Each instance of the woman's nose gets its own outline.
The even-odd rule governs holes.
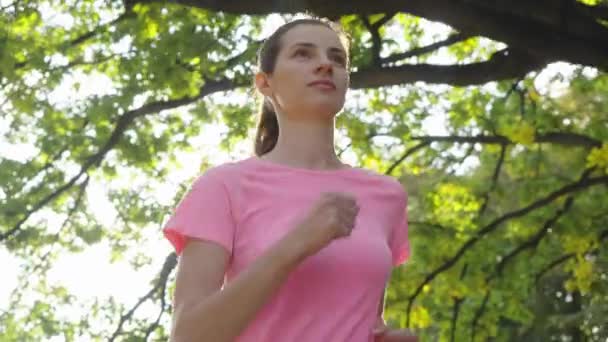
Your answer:
[[[326,57],[321,57],[319,63],[318,68],[317,66],[317,71],[321,71],[330,73],[333,72],[333,65],[331,61]]]

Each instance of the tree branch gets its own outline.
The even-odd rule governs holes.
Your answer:
[[[227,78],[215,81],[208,81],[200,90],[199,94],[194,97],[186,97],[179,99],[164,101],[151,102],[137,109],[124,113],[118,120],[111,135],[104,145],[94,154],[88,157],[81,167],[80,172],[63,185],[32,206],[18,222],[9,230],[0,234],[0,241],[10,238],[20,230],[22,225],[32,214],[48,204],[64,192],[71,188],[90,168],[99,166],[108,152],[116,146],[126,130],[137,118],[164,110],[175,108],[197,101],[210,94],[217,92],[230,90],[244,85],[235,83]]]
[[[573,3],[576,9],[582,13],[594,19],[608,20],[608,5],[604,4],[598,4],[591,6],[578,1],[574,1]]]
[[[509,212],[493,221],[479,230],[477,234],[464,243],[454,255],[426,276],[422,283],[416,289],[408,300],[406,325],[409,326],[410,315],[413,303],[421,292],[423,287],[432,281],[439,274],[449,269],[470,249],[483,237],[488,234],[499,228],[501,224],[515,218],[523,216],[534,210],[541,208],[550,204],[562,196],[584,190],[590,187],[600,184],[608,184],[608,176],[601,176],[594,178],[581,179],[574,183],[569,184],[530,204],[517,210]]]
[[[372,65],[375,67],[380,67],[382,63],[381,58],[382,39],[379,32],[380,28],[393,18],[396,13],[390,14],[385,14],[381,19],[376,22],[372,24],[367,16],[361,14],[359,17],[372,36]]]
[[[448,165],[444,166],[444,170],[448,168],[448,167],[452,168],[445,174],[451,176],[455,174],[457,170],[456,168],[465,162],[465,160],[471,156],[475,150],[475,145],[473,144],[469,144],[469,146],[463,156],[459,158],[457,158],[451,155],[446,156],[441,158],[445,160]]]
[[[542,228],[528,240],[523,243],[513,250],[503,258],[501,260],[498,264],[496,268],[495,274],[499,276],[502,275],[504,268],[508,262],[516,257],[520,253],[527,249],[536,248],[542,239],[548,232],[548,231],[563,214],[567,212],[571,207],[574,201],[574,196],[569,196],[566,200],[562,208],[557,211],[551,218],[544,223]]]
[[[62,48],[57,52],[65,52],[68,48],[76,46],[83,43],[101,33],[108,29],[109,27],[118,23],[133,16],[133,12],[124,12],[119,16],[115,19],[107,23],[102,24],[87,32],[71,40],[64,43]],[[26,66],[28,62],[25,61],[14,65],[17,70]]]
[[[15,0],[10,3],[7,3],[5,6],[1,7],[0,8],[0,12],[3,12],[9,8],[12,7],[16,6],[20,1],[21,0]]]
[[[69,46],[72,47],[80,44],[92,38],[108,29],[108,28],[125,20],[129,18],[135,17],[134,13],[126,11],[119,16],[115,19],[109,22],[103,24],[97,27],[90,31],[85,33],[80,36],[73,39],[69,42]]]
[[[87,188],[91,177],[87,174],[84,180],[79,186],[79,190],[73,205],[69,210],[64,221],[62,223],[60,227],[54,235],[53,238],[54,241],[58,240],[61,233],[66,228],[76,212],[82,203]],[[39,259],[43,262],[47,260],[53,249],[54,244],[51,244],[49,250]],[[42,267],[42,263],[38,263],[40,264],[35,265],[30,272],[30,274],[35,272]]]
[[[537,273],[535,277],[535,283],[537,284],[544,275],[545,274],[555,267],[561,264],[574,257],[575,257],[575,253],[569,253],[559,257],[551,262]],[[606,239],[608,238],[608,229],[601,232],[598,237],[600,244]]]
[[[528,240],[513,250],[503,258],[500,261],[492,274],[486,278],[486,283],[489,283],[498,276],[501,276],[505,266],[508,262],[512,260],[520,253],[529,248],[536,248],[542,239],[547,233],[550,228],[554,225],[556,221],[571,208],[574,201],[574,197],[569,195],[561,209],[557,210],[555,214],[543,224],[542,228]],[[486,294],[480,308],[476,311],[471,328],[472,342],[476,334],[477,325],[479,320],[484,314],[487,302],[491,292],[490,289]],[[581,180],[586,179],[590,174],[591,170],[587,169],[581,177]]]
[[[406,159],[412,154],[430,144],[430,142],[422,142],[407,151],[396,161],[383,173],[390,176],[396,167],[397,167]]]
[[[443,233],[453,235],[454,230],[448,228],[438,223],[423,221],[416,221],[412,220],[407,222],[411,225],[418,225],[430,227],[435,229]]]
[[[395,168],[399,166],[403,161],[418,150],[435,142],[470,143],[493,144],[499,144],[503,146],[503,150],[501,150],[501,158],[495,169],[493,180],[493,188],[497,180],[501,165],[504,160],[504,147],[513,144],[507,137],[501,136],[495,136],[479,135],[477,136],[413,136],[409,140],[420,141],[418,145],[407,151],[383,173],[391,175]],[[575,133],[552,132],[540,135],[536,135],[535,143],[550,143],[571,146],[596,147],[601,146],[601,142],[592,138]],[[382,136],[387,134],[373,134],[367,137]]]
[[[162,316],[167,309],[167,307],[165,297],[166,295],[167,281],[163,282],[161,286],[161,290],[159,296],[161,301],[160,305],[161,309],[156,319],[153,323],[149,325],[147,329],[144,337],[144,341],[148,341],[149,338],[152,333],[158,328],[160,324],[159,323]]]
[[[272,13],[291,13],[312,12],[320,16],[335,17],[351,14],[369,15],[379,13],[402,12],[447,24],[459,31],[481,36],[505,43],[511,47],[530,52],[544,60],[553,61],[561,60],[606,69],[608,61],[608,29],[597,23],[596,19],[578,11],[571,11],[568,15],[567,27],[562,26],[561,8],[560,3],[552,0],[543,0],[531,1],[527,0],[495,1],[489,2],[478,0],[459,1],[445,0],[414,0],[402,1],[380,0],[373,1],[363,0],[339,1],[305,0],[260,2],[245,0],[219,1],[211,0],[175,0],[180,4],[236,14],[264,15]],[[139,2],[148,3],[153,1],[149,0]]]
[[[49,158],[40,170],[35,173],[39,173],[38,174],[45,171],[51,167],[54,163],[58,161],[61,157],[69,148],[68,144],[64,144],[61,148],[59,148],[55,154]],[[83,121],[82,125],[78,128],[77,128],[80,132],[84,131],[84,130],[89,123],[89,119],[85,118]]]
[[[504,144],[502,144],[501,147],[500,155],[496,164],[492,178],[492,182],[490,187],[487,192],[483,195],[483,202],[478,212],[478,216],[482,216],[486,209],[489,201],[489,197],[491,192],[495,189],[498,183],[498,179],[500,174],[500,171],[504,162],[506,153],[507,146]]]
[[[24,272],[21,274],[25,274],[22,278],[20,275],[19,283],[11,293],[9,297],[12,300],[8,307],[14,307],[17,303],[21,303],[23,296],[27,294],[27,292],[23,290],[33,283],[29,279],[38,272],[43,267],[48,268],[50,264],[49,258],[57,244],[50,244],[48,249],[37,261],[32,263],[32,265],[27,265]],[[79,190],[73,205],[69,210],[64,221],[62,223],[60,227],[52,237],[53,241],[58,240],[61,233],[67,226],[80,206],[89,183],[90,178],[88,174],[80,185],[79,183]]]
[[[368,67],[352,73],[351,78],[352,88],[356,89],[398,85],[420,81],[433,84],[447,84],[462,86],[484,84],[492,81],[519,78],[534,70],[542,68],[547,62],[533,57],[527,53],[510,49],[506,49],[495,52],[488,61],[472,63],[464,65],[432,65],[423,63],[412,65],[408,64],[390,67]]]
[[[535,143],[547,143],[570,146],[579,146],[589,148],[601,146],[601,141],[577,133],[561,132],[549,132],[551,133],[540,134],[535,136]],[[485,135],[478,135],[476,136],[413,136],[409,139],[413,140],[427,142],[441,142],[464,143],[496,144],[505,145],[511,145],[515,143],[504,136],[497,135],[493,136]]]
[[[113,342],[120,334],[122,330],[122,327],[127,320],[131,319],[138,307],[146,301],[152,298],[156,293],[159,289],[163,289],[166,287],[166,283],[170,274],[177,264],[177,255],[172,252],[167,256],[160,272],[159,277],[155,285],[151,290],[138,300],[136,304],[125,314],[121,316],[117,328],[109,339],[109,341]]]
[[[371,24],[371,23],[367,17],[361,14],[359,17],[372,36],[372,46],[371,50],[372,58],[372,65],[375,67],[381,67],[381,59],[380,55],[382,43],[382,39],[379,32],[378,28]]]
[[[474,317],[471,324],[471,342],[472,342],[476,341],[475,336],[476,336],[477,328],[479,321],[484,313],[491,294],[491,289],[489,289],[486,293],[482,302],[482,303],[479,308],[475,313]]]
[[[380,59],[383,65],[387,64],[391,64],[410,57],[418,56],[432,52],[442,47],[448,46],[471,38],[472,36],[461,33],[457,33],[451,35],[444,40],[422,47],[417,48],[401,53],[394,54],[385,58]]]
[[[451,326],[450,331],[450,342],[454,342],[456,335],[457,323],[460,311],[461,305],[465,299],[457,297],[454,300],[454,304],[452,312]],[[468,268],[468,264],[465,263],[461,271],[460,280],[462,281],[466,275]]]
[[[573,253],[569,253],[564,255],[563,255],[556,259],[551,262],[537,273],[535,277],[535,283],[538,284],[538,283],[544,274],[545,274],[552,269],[560,264],[561,264],[574,257],[576,255]]]

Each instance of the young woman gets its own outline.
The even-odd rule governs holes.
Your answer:
[[[314,19],[301,19],[282,26],[266,40],[259,52],[259,71],[255,77],[255,86],[264,98],[255,144],[255,156],[211,168],[196,180],[165,226],[164,233],[180,255],[174,299],[174,314],[171,335],[173,341],[320,342],[417,341],[405,330],[392,330],[385,326],[382,318],[384,290],[393,266],[403,263],[409,256],[406,207],[408,198],[400,183],[392,178],[342,163],[334,151],[334,122],[336,114],[342,109],[349,81],[348,66],[348,43],[343,33],[330,22]]]

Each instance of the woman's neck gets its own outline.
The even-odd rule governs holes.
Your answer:
[[[295,123],[282,123],[278,139],[274,148],[262,157],[264,159],[291,166],[312,169],[331,169],[340,168],[343,166],[336,154],[334,143],[334,129],[333,125],[324,124],[302,123],[297,122]]]

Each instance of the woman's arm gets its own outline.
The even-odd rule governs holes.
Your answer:
[[[384,288],[381,296],[378,308],[378,317],[381,318],[382,318],[384,310],[385,304],[385,302],[386,288]]]
[[[386,287],[382,292],[382,296],[379,305],[378,310],[378,314],[375,326],[373,331],[374,337],[374,342],[418,342],[418,338],[408,329],[393,329],[387,326],[383,318],[383,315],[385,304]]]
[[[234,340],[246,327],[258,311],[285,280],[289,273],[306,256],[302,244],[288,233],[285,238],[272,246],[246,269],[220,291],[226,268],[229,262],[229,254],[225,249],[214,243],[194,240],[188,243],[181,256],[177,274],[174,302],[174,316],[171,340],[175,342],[190,341],[209,341],[218,342]]]

